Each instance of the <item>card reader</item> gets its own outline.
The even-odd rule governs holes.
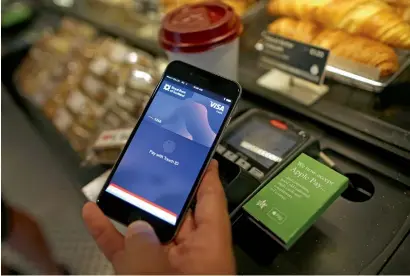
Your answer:
[[[281,163],[286,163],[296,153],[304,152],[310,155],[318,155],[320,150],[319,143],[304,130],[300,127],[283,118],[278,115],[257,109],[251,109],[243,114],[230,124],[224,135],[224,136],[216,151],[226,159],[236,164],[249,173],[261,182],[271,177],[274,172]]]

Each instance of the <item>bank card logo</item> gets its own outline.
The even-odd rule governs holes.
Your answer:
[[[218,111],[219,111],[223,112],[224,110],[224,106],[215,102],[211,101],[211,107],[217,110]]]

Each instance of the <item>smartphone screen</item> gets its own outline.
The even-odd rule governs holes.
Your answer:
[[[108,184],[105,188],[106,192],[146,212],[171,225],[176,225],[178,218],[182,213],[184,206],[194,187],[210,152],[213,148],[217,138],[226,118],[230,114],[231,105],[235,103],[237,99],[231,99],[172,76],[165,74],[142,118],[139,125],[121,158]]]

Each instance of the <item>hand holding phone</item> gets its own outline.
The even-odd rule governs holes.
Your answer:
[[[89,231],[106,257],[111,262],[117,274],[169,274],[173,273],[184,274],[235,274],[235,263],[232,248],[231,228],[224,191],[218,175],[218,165],[216,161],[212,161],[208,167],[198,190],[197,197],[197,204],[194,212],[190,210],[187,214],[179,232],[173,242],[167,245],[162,245],[152,228],[144,222],[135,222],[129,226],[127,234],[125,238],[117,231],[111,222],[94,203],[87,203],[83,210],[83,217]]]
[[[97,204],[105,215],[125,225],[137,220],[147,221],[154,229],[158,237],[162,243],[168,243],[174,239],[190,207],[206,168],[210,161],[224,129],[228,124],[234,109],[240,97],[241,91],[239,84],[179,61],[174,61],[169,64],[162,77],[111,172],[97,200]]]

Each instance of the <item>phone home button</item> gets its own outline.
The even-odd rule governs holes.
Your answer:
[[[131,214],[128,219],[128,224],[131,224],[133,222],[141,219],[141,216],[137,213],[131,213]]]

